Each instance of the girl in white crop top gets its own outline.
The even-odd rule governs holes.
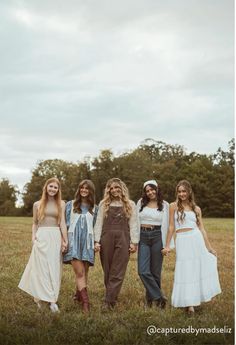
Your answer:
[[[183,229],[193,229],[197,227],[197,218],[195,212],[191,210],[185,210],[184,212],[184,216],[183,220],[180,220],[181,216],[181,212],[180,212],[176,210],[174,214],[175,230],[176,231]]]
[[[137,212],[139,217],[140,229],[140,238],[138,254],[138,272],[146,290],[146,296],[147,306],[151,306],[154,301],[159,307],[164,308],[167,300],[161,289],[161,275],[163,256],[162,258],[161,250],[165,245],[169,219],[169,204],[165,201],[163,201],[160,188],[155,180],[151,180],[144,183],[142,197],[137,204]]]
[[[216,253],[210,243],[202,221],[201,210],[195,203],[192,189],[190,183],[185,180],[181,180],[176,187],[176,201],[170,205],[170,223],[166,243],[166,247],[162,250],[163,255],[167,255],[170,251],[170,241],[175,230],[176,232],[176,261],[174,281],[174,285],[172,295],[172,305],[176,307],[187,307],[188,313],[194,313],[194,306],[200,305],[201,302],[207,302],[213,297],[221,292],[218,275]]]

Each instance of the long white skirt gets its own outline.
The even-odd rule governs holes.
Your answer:
[[[172,305],[175,307],[197,306],[204,302],[210,301],[213,297],[221,292],[217,268],[217,259],[213,254],[209,253],[205,245],[204,239],[202,234],[198,228],[185,232],[177,233],[176,240],[176,261],[174,279],[174,285],[172,295]]]
[[[62,267],[61,242],[61,233],[59,227],[39,227],[36,234],[36,239],[33,245],[31,254],[27,265],[18,286],[21,289],[31,295],[36,299],[44,301],[56,303],[59,293],[61,281]]]

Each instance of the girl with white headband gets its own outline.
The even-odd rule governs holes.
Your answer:
[[[141,198],[137,204],[137,211],[139,216],[140,228],[140,238],[138,254],[138,272],[146,290],[146,301],[148,307],[152,307],[154,301],[159,308],[165,309],[167,299],[164,295],[161,289],[161,274],[163,257],[161,251],[165,246],[167,233],[169,222],[169,204],[163,200],[161,191],[159,186],[155,180],[147,180],[143,186],[143,193]],[[173,248],[173,242],[171,244]]]

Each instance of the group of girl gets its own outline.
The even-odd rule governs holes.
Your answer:
[[[161,287],[161,276],[163,257],[169,254],[172,248],[176,247],[176,259],[173,290],[171,300],[171,304],[175,307],[185,307],[189,313],[194,313],[194,306],[198,306],[202,302],[210,301],[213,297],[221,292],[218,275],[216,252],[211,246],[202,222],[201,210],[195,203],[192,188],[188,181],[184,180],[180,181],[176,188],[176,201],[169,205],[162,197],[161,188],[154,179],[144,182],[142,195],[136,206],[129,198],[129,193],[126,184],[118,178],[113,178],[108,181],[105,188],[104,197],[97,207],[95,203],[95,188],[93,182],[89,180],[83,180],[79,185],[74,198],[66,204],[61,199],[61,189],[59,180],[51,177],[44,185],[41,199],[33,204],[32,251],[29,260],[18,287],[31,295],[40,309],[43,302],[48,302],[52,312],[59,312],[57,302],[60,288],[62,268],[62,261],[66,264],[71,264],[75,274],[76,288],[73,298],[76,302],[80,302],[84,313],[88,313],[90,308],[87,284],[89,266],[93,266],[95,252],[99,252],[104,276],[105,294],[103,309],[114,309],[123,282],[130,254],[138,251],[138,272],[146,291],[146,305],[151,308],[154,304],[159,308],[165,309],[167,299]]]

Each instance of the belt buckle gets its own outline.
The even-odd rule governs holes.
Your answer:
[[[151,227],[142,227],[142,230],[145,231],[153,231],[154,230],[154,226],[149,226]]]

